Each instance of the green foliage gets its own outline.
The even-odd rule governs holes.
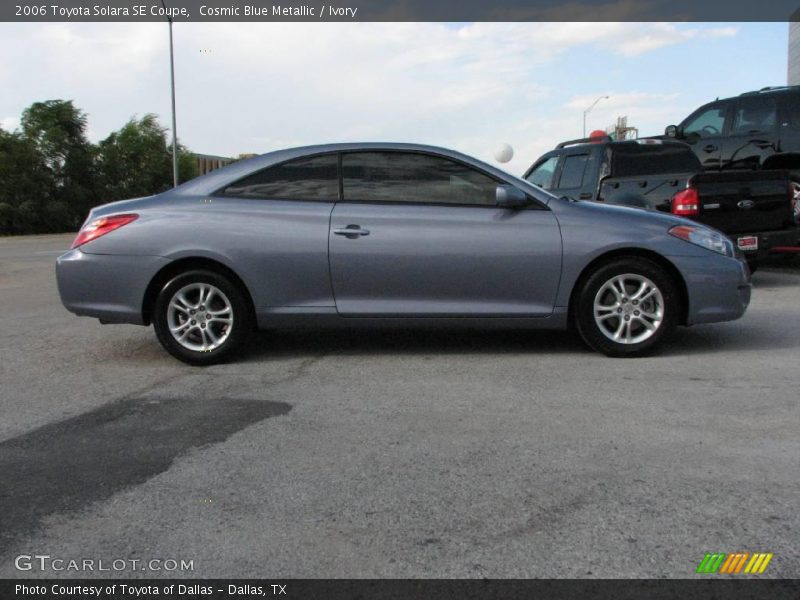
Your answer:
[[[179,143],[178,148],[179,183],[183,183],[198,176],[199,174],[197,162],[193,154],[187,149]]]
[[[155,115],[148,114],[139,119],[134,118],[95,146],[86,137],[87,115],[67,100],[50,100],[34,103],[23,112],[20,130],[13,132],[0,131],[0,234],[15,233],[19,234],[76,230],[93,206],[118,200],[155,194],[169,189],[173,182],[171,146],[166,129],[159,124]],[[193,155],[180,144],[178,156],[180,183],[197,176],[197,167]]]
[[[34,200],[26,200],[16,207],[14,216],[13,225],[16,232],[23,233],[36,233],[40,232],[44,229],[41,217],[40,203]]]
[[[84,112],[76,108],[71,101],[58,100],[34,103],[24,111],[21,120],[22,136],[35,148],[49,175],[49,198],[68,205],[67,221],[59,225],[46,226],[47,229],[63,230],[76,228],[91,207],[97,204],[97,193],[94,175],[94,159],[95,149],[86,136],[86,116]]]
[[[100,142],[98,162],[100,177],[108,201],[149,195],[161,192],[169,188],[172,174],[171,165],[171,158],[167,150],[165,131],[158,123],[155,115],[149,114],[138,120],[132,119],[124,126]]]
[[[9,234],[13,232],[13,225],[14,209],[8,202],[0,202],[0,235]]]

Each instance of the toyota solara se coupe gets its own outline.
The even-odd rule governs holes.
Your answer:
[[[303,326],[326,327],[461,325],[492,327],[565,329],[573,325],[588,346],[612,356],[636,356],[652,350],[677,326],[737,319],[747,308],[751,291],[749,271],[727,238],[714,230],[671,215],[559,198],[492,166],[451,150],[419,145],[366,143],[325,145],[278,151],[230,165],[156,196],[112,203],[93,209],[69,251],[57,260],[57,280],[63,304],[76,315],[96,317],[105,323],[153,324],[158,340],[171,355],[192,364],[212,364],[232,356],[253,329]]]

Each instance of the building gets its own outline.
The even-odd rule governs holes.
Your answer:
[[[789,26],[788,64],[788,74],[787,81],[788,85],[800,85],[800,9],[793,14]]]
[[[202,175],[216,169],[221,168],[235,161],[235,159],[227,157],[199,154],[194,153],[194,156],[198,170],[198,175]]]

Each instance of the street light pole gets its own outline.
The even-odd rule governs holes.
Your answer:
[[[171,92],[172,128],[172,151],[173,173],[173,186],[177,187],[179,178],[178,165],[177,135],[176,128],[176,111],[175,88],[174,60],[173,37],[173,20],[165,5],[164,0],[161,0],[162,7],[167,15],[167,19],[169,24],[170,64]]]
[[[609,99],[609,96],[605,95],[607,96],[602,96],[597,98],[588,108],[583,111],[583,138],[586,138],[586,118],[587,114],[591,111],[598,102],[604,99]]]

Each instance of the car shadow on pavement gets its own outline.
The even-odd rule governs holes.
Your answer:
[[[756,272],[752,277],[753,286],[755,291],[761,288],[780,288],[797,287],[800,291],[800,270],[778,269],[764,269]]]
[[[512,353],[583,354],[589,352],[576,334],[560,331],[523,331],[422,329],[384,330],[359,329],[355,330],[325,330],[321,331],[291,330],[261,331],[252,336],[246,350],[239,360],[254,362],[274,358],[291,358],[311,356],[315,354],[354,355],[401,354],[449,354]]]

